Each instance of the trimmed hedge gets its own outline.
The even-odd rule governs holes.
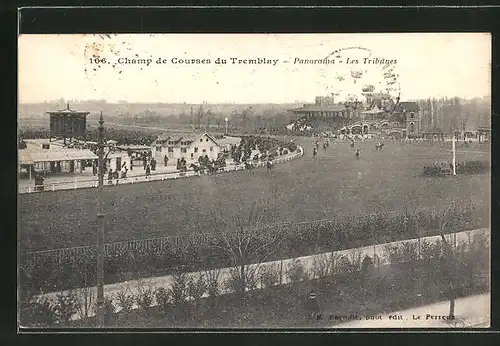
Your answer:
[[[473,161],[467,161],[458,164],[456,170],[457,170],[457,174],[478,174],[488,172],[490,169],[490,163],[487,161],[482,161],[477,160]]]
[[[468,161],[456,163],[456,170],[457,174],[478,174],[485,173],[490,171],[490,163],[487,161],[473,160],[475,161]],[[422,176],[443,176],[443,170],[448,170],[452,173],[453,167],[452,163],[442,162],[437,162],[430,166],[424,166]]]

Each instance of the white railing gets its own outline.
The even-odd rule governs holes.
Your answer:
[[[143,175],[137,176],[133,176],[125,178],[113,179],[111,184],[109,184],[105,176],[105,186],[114,186],[124,184],[130,184],[154,181],[162,181],[172,179],[187,178],[207,174],[207,170],[201,171],[197,173],[193,170],[189,170],[184,172],[176,171],[178,172],[152,174],[148,176]],[[98,179],[78,179],[76,178],[68,181],[50,183],[38,186],[31,185],[23,187],[19,187],[19,194],[61,190],[66,190],[98,187]],[[283,155],[280,157],[273,160],[274,164],[283,163],[301,157],[303,154],[303,148],[297,145],[297,150],[291,154]],[[231,165],[220,169],[219,172],[227,172],[245,170],[245,164],[239,164],[237,165]],[[262,167],[266,165],[266,162],[260,161],[253,165],[257,167]]]

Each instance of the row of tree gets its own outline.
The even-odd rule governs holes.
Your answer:
[[[425,131],[432,131],[450,133],[454,131],[463,131],[474,130],[481,126],[490,127],[491,109],[491,103],[489,99],[485,98],[475,98],[471,100],[466,100],[456,97],[454,98],[429,98],[416,101],[421,111],[420,124],[421,129]]]
[[[369,301],[377,301],[381,307],[404,308],[399,304],[420,305],[427,299],[435,299],[435,288],[440,289],[440,298],[448,298],[450,303],[449,316],[455,316],[455,298],[480,293],[488,289],[488,280],[483,279],[489,268],[489,233],[468,234],[468,240],[449,243],[445,236],[435,242],[423,240],[386,245],[382,253],[374,257],[354,251],[347,254],[325,253],[315,256],[310,267],[298,258],[291,261],[263,265],[242,275],[239,268],[224,272],[219,269],[190,274],[180,271],[173,273],[170,285],[157,287],[152,281],[137,280],[134,287],[126,283],[115,295],[106,295],[105,308],[106,326],[112,325],[130,313],[135,302],[144,317],[155,302],[166,317],[170,317],[168,325],[199,325],[207,319],[217,319],[230,302],[234,302],[237,309],[252,306],[259,306],[258,310],[279,308],[281,316],[292,314],[310,317],[310,312],[319,312],[312,321],[307,317],[307,322],[317,322],[324,307],[333,303],[340,315],[343,307],[352,309],[352,304],[361,305]],[[25,326],[75,325],[70,321],[73,315],[79,315],[81,325],[89,326],[94,320],[89,316],[96,310],[96,293],[90,285],[74,290],[57,293],[55,301],[30,295],[21,300],[21,319]],[[281,309],[273,304],[277,300],[303,297],[307,291],[307,300],[301,299],[292,301],[298,309]],[[380,265],[379,258],[386,258],[392,270],[379,270]],[[321,295],[321,307],[315,297],[312,301],[309,291],[312,287]],[[260,313],[246,308],[248,314]],[[396,271],[399,275],[392,275],[391,271]],[[116,308],[122,311],[116,315]],[[154,319],[160,316],[151,314]],[[204,294],[208,296],[204,303]]]
[[[435,230],[447,233],[481,227],[485,223],[477,218],[475,207],[464,202],[451,204],[445,211],[416,211],[412,208],[392,214],[356,215],[345,216],[337,215],[334,219],[299,224],[278,222],[281,212],[274,199],[251,202],[243,198],[237,205],[237,212],[226,214],[230,201],[218,201],[220,210],[210,212],[202,227],[194,220],[190,226],[198,228],[200,235],[142,242],[130,247],[125,243],[121,246],[107,249],[105,267],[107,283],[119,282],[124,274],[144,275],[148,277],[168,275],[176,268],[182,266],[184,272],[225,267],[239,267],[240,283],[245,283],[249,268],[248,264],[309,255],[320,252],[335,251],[436,234]],[[95,273],[96,257],[95,247],[89,247],[85,252],[76,254],[70,249],[59,251],[35,258],[27,253],[22,254],[20,269],[22,291],[55,291],[82,286]]]
[[[176,115],[164,116],[155,111],[147,110],[133,116],[129,115],[124,117],[124,121],[146,124],[175,124],[189,126],[195,129],[217,129],[224,130],[226,126],[226,117],[228,120],[228,130],[233,131],[237,130],[254,133],[258,133],[270,128],[282,128],[296,118],[293,114],[284,109],[274,107],[264,108],[257,110],[253,106],[248,106],[242,109],[234,110],[229,113],[213,110],[211,106],[206,104],[202,104],[191,108],[190,112],[182,112]]]

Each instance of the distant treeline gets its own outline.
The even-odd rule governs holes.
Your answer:
[[[454,131],[461,131],[474,130],[482,126],[489,127],[491,123],[491,103],[489,98],[475,98],[471,100],[466,100],[456,97],[454,98],[431,98],[416,101],[421,109],[421,114],[420,125],[423,130],[450,133]]]
[[[116,140],[121,145],[151,145],[157,136],[157,134],[147,131],[124,129],[106,128],[105,133],[105,140]],[[50,137],[50,133],[49,129],[41,128],[37,128],[33,129],[29,128],[19,129],[19,137],[25,139],[48,138]],[[98,142],[98,133],[97,128],[89,128],[85,137],[86,138],[78,138],[82,140]]]
[[[108,103],[103,100],[93,101],[70,102],[70,108],[92,112],[87,119],[96,120],[101,110],[105,118],[111,121],[123,124],[138,124],[158,126],[181,126],[201,129],[210,128],[225,129],[226,125],[225,119],[228,118],[228,130],[233,131],[259,132],[263,130],[279,129],[299,118],[290,111],[303,105],[298,103],[280,104],[192,104],[180,103],[176,104],[160,103]],[[420,126],[422,130],[444,132],[448,133],[453,130],[474,129],[480,126],[489,126],[491,114],[491,103],[489,98],[476,98],[469,100],[456,98],[432,98],[416,100],[421,110]],[[66,102],[62,99],[58,101],[35,104],[20,104],[19,109],[19,117],[43,119],[45,112],[65,108]],[[47,128],[49,123],[48,116],[46,116]]]

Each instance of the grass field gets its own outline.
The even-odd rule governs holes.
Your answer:
[[[332,143],[327,151],[320,150],[317,159],[312,158],[313,139],[300,138],[294,141],[305,149],[305,156],[292,162],[277,165],[275,172],[269,173],[264,169],[258,169],[253,172],[242,171],[211,176],[206,176],[105,188],[106,230],[106,242],[184,234],[198,232],[214,211],[224,215],[236,212],[241,205],[263,198],[273,198],[280,211],[280,220],[304,221],[331,218],[338,213],[357,213],[401,210],[404,206],[411,207],[438,208],[447,205],[452,200],[463,200],[472,198],[476,204],[490,205],[490,175],[460,175],[455,177],[435,178],[421,178],[422,167],[440,159],[450,159],[449,148],[443,148],[438,145],[387,143],[381,152],[373,151],[373,141],[357,145],[361,150],[361,156],[358,161],[347,143]],[[19,195],[19,228],[23,251],[29,251],[96,244],[97,188]],[[456,160],[489,160],[489,152],[460,149]]]

